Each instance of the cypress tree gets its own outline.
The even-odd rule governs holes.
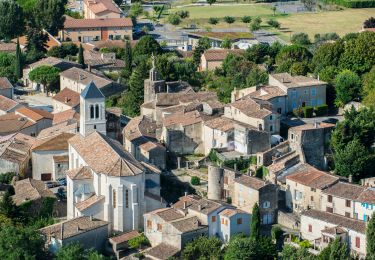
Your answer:
[[[252,211],[252,215],[250,235],[251,238],[258,239],[260,236],[260,213],[258,204],[256,203],[253,207]]]
[[[17,39],[16,53],[15,70],[15,74],[18,81],[22,76],[22,70],[23,66],[22,55],[19,43],[19,39]]]
[[[367,253],[366,255],[366,259],[375,259],[375,214],[373,214],[369,221],[367,225],[366,236],[367,244],[366,249]]]
[[[337,260],[335,259],[345,260],[349,259],[349,251],[345,242],[340,242],[340,238],[339,237],[335,239],[330,246],[330,251],[331,249],[330,256],[329,260]],[[370,257],[369,259],[371,259]]]
[[[123,72],[123,77],[127,79],[129,78],[132,72],[132,52],[130,44],[131,43],[127,40],[125,44],[125,48],[124,59],[125,66]]]
[[[78,63],[82,65],[83,68],[85,68],[85,64],[83,50],[82,44],[81,43],[79,47],[78,58]]]

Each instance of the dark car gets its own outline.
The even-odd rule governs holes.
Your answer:
[[[67,184],[66,178],[59,178],[57,181],[59,184],[60,185],[62,186],[66,186]]]
[[[328,118],[322,121],[324,123],[336,124],[339,120],[335,118]]]

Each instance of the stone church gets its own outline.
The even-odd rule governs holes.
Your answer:
[[[126,151],[119,142],[106,136],[105,97],[92,81],[85,88],[80,95],[80,132],[69,140],[69,169],[67,173],[67,215],[69,219],[81,216],[91,216],[98,219],[110,222],[114,231],[122,231],[137,230],[143,227],[143,214],[149,211],[164,207],[165,205],[160,195],[160,173],[146,163],[137,161],[131,154]]]

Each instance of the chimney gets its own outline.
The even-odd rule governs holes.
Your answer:
[[[91,65],[88,65],[88,71],[91,72]]]
[[[198,206],[198,211],[202,211],[202,205],[200,203]]]
[[[76,230],[78,233],[80,229],[78,225],[77,224],[77,228]]]
[[[79,81],[82,81],[83,77],[83,75],[81,74],[79,74]]]
[[[348,178],[349,183],[353,183],[353,176],[351,173]]]
[[[65,97],[65,103],[68,103],[69,100],[68,97]]]
[[[315,120],[314,124],[314,128],[318,128],[318,124]]]
[[[93,221],[93,217],[94,216],[90,215],[90,221]]]
[[[185,195],[186,198],[188,194],[189,193],[185,191],[184,195]]]
[[[61,240],[63,240],[64,234],[64,224],[63,222],[60,226],[60,230]]]
[[[183,203],[183,209],[186,209],[187,205],[187,202],[185,200]]]

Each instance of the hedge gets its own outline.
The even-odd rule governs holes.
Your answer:
[[[313,115],[313,107],[309,106],[305,106],[304,108],[303,106],[303,114],[305,118],[311,118]]]
[[[195,186],[200,185],[200,178],[196,176],[192,176],[191,179],[191,184]]]
[[[368,8],[375,7],[375,1],[373,0],[327,0],[324,2],[329,3],[331,3],[343,6],[349,8]]]
[[[328,105],[324,104],[325,105],[320,105],[315,107],[314,110],[316,116],[324,116],[328,114]]]

